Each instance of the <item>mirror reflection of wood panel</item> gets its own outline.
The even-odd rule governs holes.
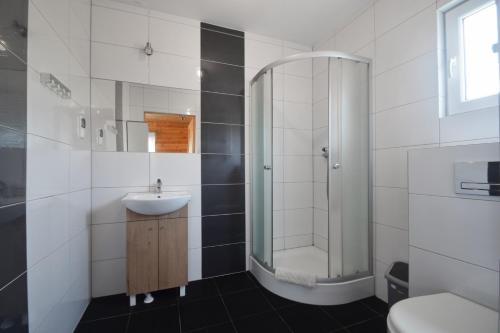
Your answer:
[[[195,150],[195,115],[188,115],[170,114],[150,112],[144,112],[144,120],[148,125],[148,129],[150,133],[154,133],[155,141],[155,152],[166,152],[193,153]]]

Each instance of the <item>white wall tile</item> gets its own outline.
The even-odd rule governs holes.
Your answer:
[[[440,125],[440,143],[455,142],[488,138],[495,138],[498,142],[499,132],[499,115],[498,108],[492,108],[486,109],[443,117],[439,119]]]
[[[366,11],[353,20],[350,24],[340,31],[336,36],[336,48],[343,52],[353,52],[370,42],[374,37],[374,12],[373,7],[369,7]]]
[[[202,263],[201,248],[197,248],[199,249],[189,249],[188,252],[188,280],[191,281],[195,281],[201,279],[202,277],[201,271],[202,267]]]
[[[390,148],[388,149],[382,149],[374,151],[375,167],[375,186],[397,187],[402,188],[407,188],[407,150],[404,148]]]
[[[44,258],[48,256],[68,240],[69,236],[69,198],[67,194],[59,195],[27,202],[26,212],[27,216],[26,231],[27,253],[27,267],[30,268]]]
[[[284,196],[283,198],[284,184],[282,183],[273,183],[273,210],[275,211],[282,210],[284,206]]]
[[[312,197],[313,189],[313,183],[284,183],[284,205],[285,209],[291,209],[306,208],[313,207]]]
[[[27,274],[29,323],[30,329],[36,330],[42,323],[53,307],[58,303],[70,286],[70,282],[68,278],[70,273],[69,266],[69,246],[66,244],[57,250],[29,270]]]
[[[320,209],[315,207],[314,210],[314,234],[321,235],[324,239],[328,239],[329,235],[328,234],[328,211]]]
[[[324,128],[317,129],[313,131],[313,152],[312,150],[313,155],[322,155],[322,148],[324,147],[328,147],[329,138],[328,127],[322,127]]]
[[[389,265],[375,259],[372,261],[374,262],[375,284],[375,291],[376,297],[380,298],[386,302],[388,301],[387,280],[385,278],[385,274],[389,266]]]
[[[374,221],[378,223],[394,227],[401,229],[408,230],[408,190],[406,189],[379,187],[374,187]]]
[[[429,6],[423,11],[397,27],[380,37],[376,42],[376,53],[377,73],[381,73],[401,64],[433,50],[437,49],[437,23],[435,6]]]
[[[375,88],[376,100],[375,111],[380,111],[429,98],[438,96],[437,83],[437,58],[435,53],[432,52],[427,54],[377,76],[375,79],[376,90]]]
[[[292,236],[284,238],[284,248],[287,249],[295,248],[300,247],[311,246],[313,243],[313,238],[312,234],[307,234],[309,235],[302,235]]]
[[[200,90],[200,78],[198,75],[200,68],[200,61],[197,59],[157,52],[154,56],[149,58],[150,64],[149,76],[150,80],[150,84],[155,85],[194,90]]]
[[[70,150],[70,146],[33,135],[28,134],[27,139],[27,198],[30,200],[43,197],[65,193],[69,190],[69,180]]]
[[[155,18],[151,18],[150,33],[150,39],[154,49],[163,52],[194,58],[200,58],[200,29],[197,27],[187,25]]]
[[[375,28],[376,36],[383,34],[411,17],[428,6],[435,3],[435,0],[381,0],[374,3],[375,15]]]
[[[499,276],[498,272],[483,268],[419,249],[414,247],[410,247],[410,297],[431,294],[442,292],[451,292],[494,309],[498,309]]]
[[[259,69],[274,61],[279,59],[283,56],[283,52],[282,47],[277,45],[259,41],[254,39],[245,38],[245,65],[249,67],[257,68]]]
[[[105,260],[125,258],[127,257],[126,252],[127,224],[122,222],[123,223],[96,224],[92,225],[92,261],[101,261]]]
[[[286,129],[284,131],[284,155],[312,155],[311,147],[312,149],[312,131],[308,130]]]
[[[94,41],[130,47],[138,49],[143,49],[148,39],[148,17],[141,15],[137,15],[132,13],[96,6],[92,6],[92,40]]]
[[[76,191],[91,188],[91,157],[90,146],[88,150],[72,149],[70,151],[70,191]]]
[[[293,103],[284,101],[284,108],[283,127],[287,128],[300,129],[312,129],[312,105],[309,103]]]
[[[312,103],[312,79],[295,76],[288,75],[284,75],[284,99],[287,101],[303,103]]]
[[[93,184],[94,187],[114,187],[137,186],[149,186],[149,153],[111,152],[93,152],[92,166]]]
[[[376,259],[387,264],[397,261],[401,261],[408,262],[408,233],[407,231],[374,223],[375,249],[375,255]]]
[[[312,167],[312,156],[284,156],[284,182],[310,182],[313,180]]]
[[[95,42],[92,42],[91,48],[92,68],[92,77],[111,80],[142,83],[147,84],[149,80],[148,77],[148,60],[142,49],[138,49]],[[161,56],[161,54],[156,54],[155,57]]]
[[[161,180],[165,186],[174,185],[196,185],[201,184],[201,162],[199,154],[171,153],[150,153],[150,175],[149,184],[155,184],[157,179],[161,179]]]
[[[500,202],[475,200],[419,195],[410,195],[410,244],[414,246],[488,268],[497,272],[499,268],[498,255],[500,251],[500,244],[499,240],[500,230],[499,218],[500,214]]]
[[[285,64],[285,74],[291,75],[295,75],[303,77],[312,78],[312,60],[310,59],[295,61]],[[287,56],[303,52],[303,51],[291,49],[286,49],[285,52]]]
[[[327,180],[328,165],[328,161],[325,157],[321,156],[315,156],[313,157],[313,161],[314,171],[313,169],[314,177],[314,182],[326,182]]]
[[[88,227],[91,223],[91,190],[89,189],[68,193],[69,215],[69,237],[73,237],[80,233]]]
[[[98,297],[117,294],[126,292],[126,259],[112,259],[114,260],[96,261],[92,263],[92,297]]]
[[[273,211],[273,237],[276,238],[283,237],[284,235],[284,220],[283,222],[284,216],[284,211]]]
[[[437,99],[430,99],[421,102],[410,104],[375,114],[375,133],[376,137],[375,142],[376,148],[386,148],[439,143],[439,135],[438,108]]]
[[[201,248],[202,246],[202,237],[201,232],[202,234],[201,221],[201,217],[199,217],[189,216],[188,221],[188,248],[190,249]]]
[[[288,237],[298,235],[312,234],[313,230],[313,212],[312,208],[304,208],[306,209],[284,210],[284,229],[285,237]]]
[[[149,188],[147,187],[122,187],[118,188],[92,188],[92,224],[124,222],[127,220],[126,215],[126,209],[121,200],[127,193],[142,192],[148,192]]]
[[[328,202],[326,190],[327,188],[327,184],[326,182],[322,183],[316,183],[318,182],[314,183],[314,206],[315,208],[319,208],[323,210],[328,210]]]
[[[328,122],[328,99],[324,99],[320,101],[313,104],[313,129],[316,129],[325,127],[329,125]]]

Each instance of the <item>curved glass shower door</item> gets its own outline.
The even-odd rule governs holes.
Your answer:
[[[252,142],[251,175],[251,194],[252,202],[251,206],[252,222],[252,253],[253,257],[272,268],[272,237],[273,233],[272,226],[273,179],[272,170],[272,162],[273,158],[272,151],[272,70],[263,74],[255,81],[251,85],[251,121],[252,127],[251,138]]]

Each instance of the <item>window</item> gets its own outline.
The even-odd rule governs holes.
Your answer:
[[[468,0],[444,12],[444,45],[446,53],[446,91],[447,101],[446,105],[447,115],[449,115],[494,107],[498,105],[498,94],[500,90],[499,77],[498,43],[497,12],[495,1],[489,0]]]

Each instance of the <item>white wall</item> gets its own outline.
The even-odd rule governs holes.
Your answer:
[[[305,60],[276,67],[273,76],[273,181],[273,233],[274,251],[304,246],[309,246],[313,244],[313,167],[312,104],[312,60]],[[261,69],[268,64],[283,57],[298,53],[312,51],[310,47],[247,32],[245,36],[245,76],[247,101],[246,106],[248,115],[250,89],[249,82],[257,73]],[[246,120],[246,132],[251,131],[250,120],[247,115]],[[247,195],[247,207],[250,207],[249,200]],[[248,176],[246,182],[250,182]]]
[[[389,265],[396,260],[409,261],[407,150],[416,148],[498,141],[498,126],[490,130],[491,124],[498,124],[498,112],[485,117],[471,114],[446,118],[439,118],[437,19],[436,9],[447,1],[425,0],[378,0],[369,8],[329,39],[315,45],[315,50],[335,50],[353,53],[373,59],[372,70],[372,101],[371,116],[374,163],[373,173],[374,181],[373,237],[374,241],[374,270],[376,277],[376,294],[379,298],[388,299],[384,274]]]
[[[192,194],[192,201],[188,204],[189,214],[188,277],[190,281],[201,279],[201,168],[199,140],[201,136],[200,127],[199,98],[198,94],[196,113],[197,119],[197,141],[196,154],[105,152],[93,151],[92,214],[92,296],[96,297],[126,292],[126,211],[120,200],[129,192],[146,192],[155,184],[157,178],[162,178],[164,191],[186,190]],[[93,0],[92,5],[92,63],[91,76],[95,78],[148,84],[175,88],[190,89],[199,93],[200,85],[198,74],[200,66],[200,22],[105,0]],[[148,58],[144,53],[143,48],[149,39],[155,52]]]
[[[87,126],[84,139],[78,136],[78,116],[83,116],[90,122],[90,80],[90,0],[63,0],[56,3],[51,1],[31,0],[29,4],[28,47],[28,73],[27,220],[28,303],[30,332],[70,332],[75,328],[89,301],[90,295],[90,240],[91,174],[90,131]],[[51,73],[71,90],[72,99],[62,99],[40,83],[40,73]]]
[[[459,195],[455,193],[454,162],[489,161],[498,161],[500,157],[500,147],[497,143],[487,144],[469,145],[439,148],[412,150],[409,154],[409,169],[410,283],[410,292],[412,296],[429,294],[444,291],[450,291],[498,310],[499,265],[500,251],[500,226],[499,222],[500,210],[500,200],[496,197]]]
[[[148,192],[159,177],[163,182],[163,191],[186,191],[192,194],[192,198],[188,205],[188,277],[190,281],[201,279],[201,163],[199,154],[107,152],[93,152],[92,169],[93,178],[92,183],[92,296],[96,297],[126,292],[126,210],[121,201],[126,194],[132,192]]]

